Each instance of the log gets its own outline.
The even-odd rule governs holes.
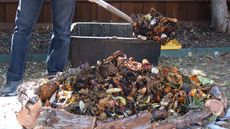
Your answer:
[[[221,101],[220,101],[216,99],[210,99],[205,102],[205,106],[210,108],[212,113],[216,116],[224,116],[224,110],[225,112],[224,105]]]
[[[34,129],[45,129],[49,128],[56,129],[94,129],[95,125],[96,118],[95,117],[85,116],[73,114],[70,113],[60,109],[55,109],[47,107],[43,107],[41,112],[38,118],[35,126]]]
[[[209,107],[206,107],[200,110],[199,111],[195,110],[190,111],[183,116],[172,119],[165,120],[160,122],[156,122],[152,124],[152,128],[157,129],[167,129],[178,128],[182,128],[184,127],[192,124],[203,120],[211,115],[211,111]]]
[[[213,86],[211,89],[210,94],[212,95],[217,99],[221,101],[224,105],[224,109],[227,110],[228,106],[228,101],[226,97],[223,92],[223,90],[219,87],[221,86]]]
[[[148,111],[145,111],[138,113],[138,115],[133,115],[123,119],[110,122],[101,124],[102,125],[97,125],[96,129],[135,129],[133,128],[138,129],[151,129],[151,121],[150,116],[151,118],[151,113],[148,112]]]
[[[24,82],[26,83],[22,83],[19,87],[17,91],[17,98],[22,105],[23,106],[27,106],[27,108],[29,104],[33,104],[37,102],[39,99],[38,95],[36,93],[39,88],[40,85],[36,82]]]
[[[19,124],[25,128],[27,129],[31,129],[35,126],[36,122],[37,119],[42,108],[42,103],[39,98],[35,93],[39,86],[37,82],[27,82],[22,84],[21,84],[17,91],[17,98],[22,105],[22,107],[20,111],[16,114],[16,118],[17,118]]]
[[[16,117],[18,121],[18,123],[22,126],[27,129],[32,129],[35,125],[38,117],[42,108],[42,104],[41,101],[37,101],[35,104],[31,104],[26,107],[25,106],[23,107],[22,108],[16,115]]]

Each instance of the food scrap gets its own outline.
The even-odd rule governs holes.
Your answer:
[[[141,14],[134,14],[130,17],[133,19],[134,23],[133,25],[133,29],[135,36],[144,40],[153,40],[164,45],[166,43],[175,38],[176,35],[177,19],[175,18],[164,17],[162,14],[153,8],[151,8],[148,14],[145,15]]]
[[[96,66],[86,66],[78,76],[70,76],[51,84],[43,84],[40,89],[39,95],[43,102],[45,103],[49,102],[51,107],[56,108],[61,108],[71,113],[82,115],[96,116],[97,120],[118,119],[137,114],[138,112],[147,110],[153,114],[157,111],[165,115],[159,115],[159,117],[154,116],[152,121],[155,121],[169,117],[178,116],[185,114],[191,109],[202,108],[207,100],[215,98],[210,92],[213,82],[205,77],[201,79],[201,75],[184,75],[175,67],[159,66],[159,74],[151,73],[152,66],[149,61],[145,59],[141,62],[137,62],[131,57],[129,58],[119,50],[107,58],[97,62]],[[44,96],[43,92],[48,92],[47,89],[43,86],[50,86],[59,87],[57,91],[52,95]],[[42,88],[46,90],[42,92]]]

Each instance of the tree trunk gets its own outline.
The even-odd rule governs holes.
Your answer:
[[[230,24],[228,8],[227,4],[227,0],[211,0],[212,16],[212,26],[218,30],[219,31],[225,33],[230,33]]]

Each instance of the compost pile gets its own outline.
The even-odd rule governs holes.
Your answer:
[[[97,62],[97,65],[93,66],[85,66],[81,68],[81,73],[76,76],[69,76],[62,80],[59,80],[54,83],[45,83],[40,88],[38,94],[43,102],[44,103],[54,108],[62,108],[71,113],[85,115],[96,116],[97,120],[118,119],[126,117],[131,115],[136,114],[140,111],[147,110],[152,113],[155,111],[162,111],[164,115],[152,118],[155,121],[172,116],[179,116],[185,114],[189,109],[200,108],[204,106],[204,102],[208,99],[213,97],[209,93],[213,81],[200,75],[187,76],[180,73],[180,71],[175,67],[168,67],[160,66],[158,74],[151,73],[152,65],[145,59],[141,62],[135,61],[132,57],[128,58],[121,51],[117,51],[106,59]]]
[[[133,27],[134,34],[140,38],[146,40],[153,40],[164,45],[166,43],[170,40],[174,39],[176,35],[177,21],[177,19],[175,18],[164,17],[161,13],[157,11],[153,8],[151,8],[148,14],[144,15],[145,14],[134,14],[130,17],[132,18],[134,22]]]

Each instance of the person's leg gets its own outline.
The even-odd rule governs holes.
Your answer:
[[[36,22],[39,15],[39,13],[44,2],[44,0],[20,0],[18,6],[15,19],[15,27],[11,42],[11,61],[7,72],[6,79],[6,83],[3,88],[0,91],[3,94],[8,92],[12,92],[12,91],[21,81],[23,77],[23,74],[25,70],[26,57],[27,49],[28,48],[31,37],[32,28],[35,23]]]
[[[75,0],[51,0],[52,8],[52,15],[53,29],[53,33],[47,59],[48,75],[53,75],[57,73],[58,72],[62,72],[67,61],[68,57],[68,53],[70,41],[70,31],[71,25],[75,10]]]

